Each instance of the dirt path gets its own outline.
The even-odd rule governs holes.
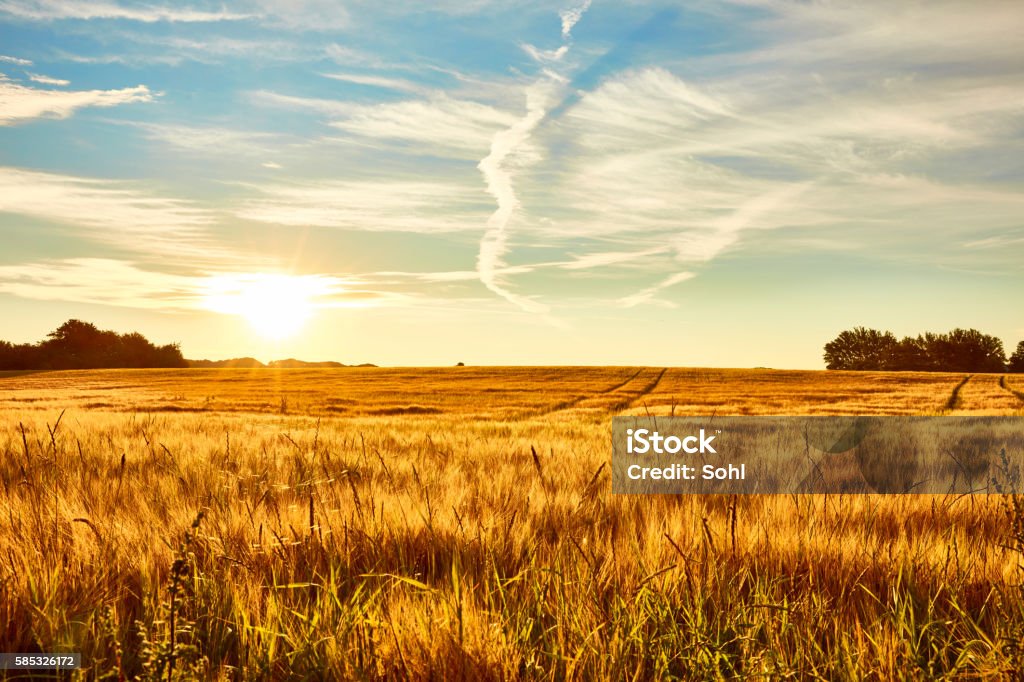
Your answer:
[[[1009,385],[1008,378],[1005,374],[999,379],[999,386],[1010,393],[1017,398],[1022,401],[1024,401],[1024,392],[1015,389]]]
[[[580,396],[557,403],[539,412],[531,413],[528,417],[548,416],[560,412],[580,407],[586,407],[585,403],[589,401],[599,401],[613,395],[624,394],[625,398],[614,404],[613,410],[623,409],[619,405],[629,405],[634,400],[644,395],[655,387],[666,370],[662,370],[655,379],[636,393],[629,388],[640,379],[646,368],[641,368],[624,380],[605,389],[597,392]]]
[[[633,407],[639,403],[642,399],[653,392],[661,381],[668,369],[663,367],[654,379],[645,386],[638,394],[620,402],[612,407],[612,411],[616,412]]]
[[[960,392],[968,383],[974,375],[966,375],[952,390],[950,395],[945,404],[943,410],[947,412],[954,410],[960,407],[961,399]]]

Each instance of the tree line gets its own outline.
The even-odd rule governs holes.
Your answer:
[[[1001,340],[974,329],[955,329],[946,333],[927,332],[914,337],[896,338],[891,332],[859,327],[842,332],[824,346],[824,358],[827,369],[843,370],[992,372],[1024,372],[1024,341],[1019,342],[1015,351],[1008,360]]]
[[[189,367],[177,344],[155,345],[138,333],[119,334],[108,330],[100,330],[93,324],[74,319],[66,322],[48,335],[47,339],[35,344],[14,344],[0,340],[0,370],[73,369],[121,368],[180,368]]]

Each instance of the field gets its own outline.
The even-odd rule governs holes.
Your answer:
[[[289,370],[161,370],[0,373],[0,651],[81,651],[87,679],[708,679],[741,677],[851,679],[1011,678],[1024,667],[1024,507],[1009,497],[898,496],[612,497],[608,470],[612,414],[959,414],[1024,415],[1024,379],[1019,376],[607,367]]]

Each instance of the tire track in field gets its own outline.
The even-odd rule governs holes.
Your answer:
[[[642,368],[625,380],[606,390],[596,395],[606,395],[614,392],[624,387],[639,376],[643,370]]]
[[[951,393],[944,406],[943,411],[947,412],[956,409],[961,406],[961,400],[960,391],[964,388],[974,375],[972,374],[968,374],[952,389]]]
[[[999,386],[1007,391],[1023,402],[1024,402],[1024,392],[1016,390],[1009,385],[1007,375],[1000,376]]]
[[[654,391],[664,376],[668,369],[663,367],[656,377],[636,395],[613,406],[610,411],[616,412],[633,407],[642,399]]]
[[[579,405],[585,401],[614,393],[622,389],[636,379],[643,372],[644,368],[640,368],[634,373],[626,379],[603,390],[590,394],[580,396],[561,402],[530,415],[531,417],[546,416],[562,411],[571,409]]]

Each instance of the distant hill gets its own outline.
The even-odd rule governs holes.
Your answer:
[[[310,368],[334,368],[357,367],[377,367],[369,362],[357,365],[347,365],[339,362],[331,361],[310,362],[294,359],[276,360],[265,364],[250,357],[214,361],[202,359],[198,360],[187,360],[190,368],[283,368],[287,369]]]
[[[277,368],[340,368],[348,366],[339,362],[331,361],[313,362],[305,361],[289,358],[290,359],[272,361],[267,364],[268,367]]]
[[[217,361],[203,359],[197,360],[188,359],[187,362],[190,368],[260,368],[267,367],[262,362],[250,357],[216,360]]]

